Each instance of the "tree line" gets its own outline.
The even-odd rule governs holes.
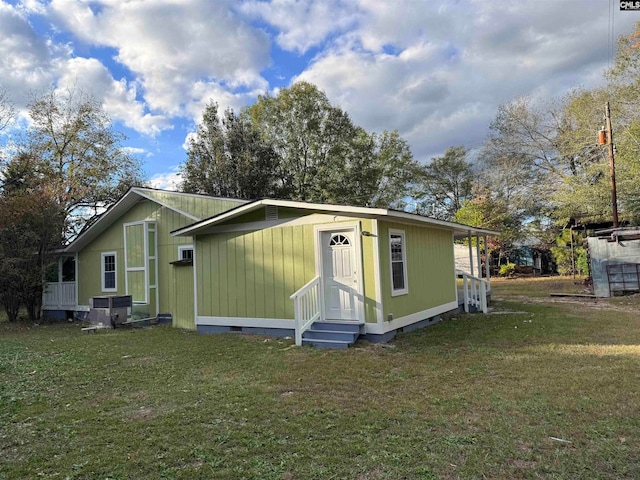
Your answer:
[[[324,92],[308,82],[297,82],[289,88],[281,89],[276,96],[268,94],[260,96],[254,104],[237,113],[230,109],[220,112],[217,103],[211,102],[205,107],[202,119],[188,143],[187,158],[181,169],[183,191],[247,199],[255,199],[267,197],[310,202],[404,208],[409,190],[422,168],[414,158],[407,143],[397,132],[371,133],[354,124],[347,113],[330,103]]]
[[[395,131],[369,132],[354,123],[346,112],[331,103],[324,92],[308,82],[298,82],[273,94],[260,95],[254,104],[236,112],[229,108],[222,112],[213,100],[207,105],[195,130],[189,137],[186,159],[181,166],[181,191],[244,199],[275,198],[312,202],[405,209],[437,218],[502,232],[488,247],[501,258],[508,258],[521,241],[532,234],[556,249],[558,262],[566,264],[567,225],[610,220],[611,203],[607,155],[604,147],[596,145],[595,134],[601,128],[605,102],[609,102],[614,120],[620,218],[631,225],[640,223],[640,113],[637,100],[640,92],[640,21],[633,33],[620,38],[613,68],[606,73],[606,86],[593,89],[577,89],[566,96],[543,103],[521,96],[499,107],[483,146],[471,156],[466,146],[454,146],[425,163],[415,160],[406,141]],[[64,93],[54,89],[32,95],[27,108],[29,123],[0,148],[0,303],[13,321],[24,306],[32,319],[39,319],[46,272],[55,259],[55,252],[94,221],[133,185],[145,185],[141,162],[121,146],[125,138],[116,130],[102,105],[86,93],[74,89]],[[6,91],[0,89],[0,133],[9,128],[17,113]]]

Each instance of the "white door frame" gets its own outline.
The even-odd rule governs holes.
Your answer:
[[[326,320],[324,282],[322,256],[323,255],[322,234],[326,232],[332,232],[351,231],[354,235],[354,248],[355,262],[358,272],[357,274],[356,305],[357,320],[351,322],[365,323],[364,312],[364,294],[362,249],[361,228],[359,220],[349,222],[338,222],[327,224],[314,225],[314,241],[316,268],[316,275],[320,277],[320,295],[322,299],[320,302],[321,319]]]

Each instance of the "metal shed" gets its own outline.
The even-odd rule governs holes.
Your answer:
[[[640,293],[640,227],[627,227],[610,229],[598,231],[588,239],[589,252],[591,261],[591,271],[593,282],[594,294],[599,297],[609,297],[626,293]]]

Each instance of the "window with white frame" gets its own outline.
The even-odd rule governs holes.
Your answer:
[[[391,276],[392,296],[406,294],[408,293],[407,276],[406,247],[404,231],[389,229],[389,236],[390,260]]]
[[[101,270],[102,290],[104,292],[113,292],[117,291],[117,259],[116,252],[102,252],[102,266]]]
[[[179,246],[178,249],[178,260],[187,261],[193,261],[194,254],[192,245],[187,245],[189,246]]]

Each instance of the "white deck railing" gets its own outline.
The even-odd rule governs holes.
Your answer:
[[[43,307],[50,308],[74,307],[77,305],[76,292],[76,282],[63,282],[59,283],[48,283],[43,296]]]
[[[302,346],[302,334],[316,321],[320,319],[321,315],[320,308],[319,295],[320,277],[317,276],[289,297],[294,301],[295,334],[295,342],[297,346]]]
[[[461,270],[456,270],[457,275],[461,275],[463,279],[464,303],[464,309],[467,314],[472,306],[480,310],[484,313],[488,313],[487,296],[491,289],[490,282],[484,279],[473,276]]]

